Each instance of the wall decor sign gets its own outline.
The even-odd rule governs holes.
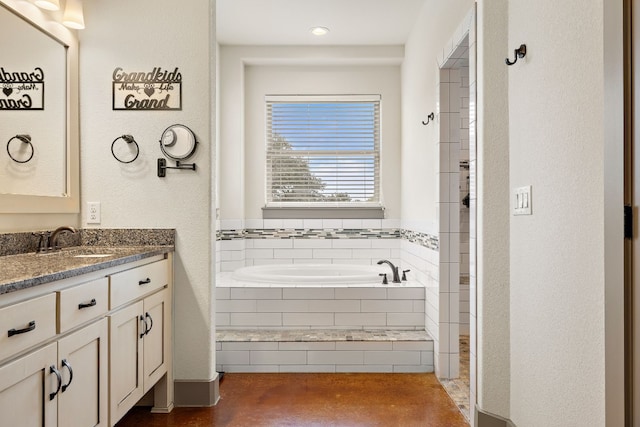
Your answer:
[[[32,71],[13,71],[0,67],[0,85],[2,90],[0,93],[0,110],[44,110],[44,72],[41,67],[37,67]]]
[[[150,72],[129,72],[118,66],[113,72],[113,110],[182,110],[181,98],[182,90],[182,76],[177,66],[173,71],[164,70],[160,67],[154,67]]]

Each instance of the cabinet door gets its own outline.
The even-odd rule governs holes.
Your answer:
[[[69,427],[106,427],[108,423],[108,387],[107,380],[108,328],[106,319],[102,319],[58,341],[58,366],[63,378],[63,384],[58,399],[58,420],[60,426]]]
[[[144,301],[144,315],[146,326],[146,331],[143,342],[144,368],[144,393],[148,392],[154,385],[167,371],[166,348],[167,344],[165,341],[165,330],[168,326],[166,325],[168,305],[168,292],[166,289],[146,298]]]
[[[109,316],[109,324],[110,346],[109,354],[110,360],[109,374],[110,382],[110,424],[114,425],[143,395],[142,346],[143,335],[144,331],[140,317],[143,312],[143,300],[126,307]]]
[[[50,368],[56,368],[57,345],[54,343],[27,355],[0,368],[0,426],[41,427],[55,427],[57,422],[57,399],[49,397],[51,393],[55,393],[58,388],[59,380]]]

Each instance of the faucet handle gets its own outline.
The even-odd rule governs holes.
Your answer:
[[[403,274],[402,275],[402,279],[400,280],[405,281],[407,280],[406,273],[412,271],[409,269],[405,270],[402,270]]]
[[[51,235],[51,231],[44,231],[42,232],[32,232],[33,237],[34,236],[38,236],[39,237],[37,253],[42,253],[48,251],[49,247],[49,240]]]
[[[387,274],[385,273],[380,273],[379,276],[383,277],[382,285],[383,283],[383,285],[387,285],[388,283]]]

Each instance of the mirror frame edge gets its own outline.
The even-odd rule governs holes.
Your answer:
[[[79,80],[78,39],[75,30],[68,29],[60,24],[52,25],[53,19],[45,19],[45,14],[32,5],[34,9],[33,13],[21,6],[19,0],[0,0],[0,4],[36,27],[42,32],[59,41],[67,48],[66,66],[67,70],[66,83],[66,137],[66,182],[67,196],[40,196],[34,195],[0,194],[0,214],[8,213],[12,214],[21,213],[79,213],[80,209],[79,140]]]

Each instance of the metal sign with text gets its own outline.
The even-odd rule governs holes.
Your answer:
[[[0,93],[0,110],[44,110],[44,72],[41,67],[37,67],[32,71],[13,71],[0,67],[0,85],[2,89]]]
[[[113,72],[113,110],[162,110],[182,110],[182,76],[177,66],[172,72],[159,67],[154,67],[150,72],[129,72],[121,67],[116,67]]]

